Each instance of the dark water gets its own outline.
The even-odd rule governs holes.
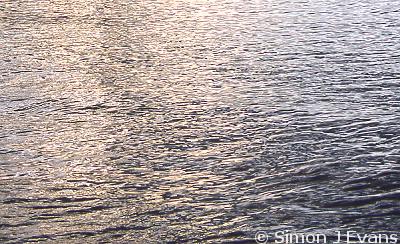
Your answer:
[[[400,1],[379,0],[294,0],[253,0],[167,0],[163,1],[97,0],[1,0],[0,8],[0,242],[19,242],[42,241],[61,243],[127,242],[138,243],[173,242],[210,242],[251,241],[257,230],[279,230],[332,233],[337,230],[354,230],[365,233],[382,231],[392,233],[400,230]]]

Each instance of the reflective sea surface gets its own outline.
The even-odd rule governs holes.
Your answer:
[[[45,241],[52,243],[155,243],[196,242],[207,243],[252,241],[258,230],[326,233],[330,237],[338,230],[353,230],[363,233],[397,233],[400,226],[400,0],[253,0],[149,0],[143,1],[121,0],[0,0],[0,243]]]

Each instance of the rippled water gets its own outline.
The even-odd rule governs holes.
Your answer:
[[[318,231],[330,234],[337,230],[356,230],[361,232],[396,231],[400,229],[400,31],[400,2],[384,0],[297,0],[293,1],[275,0],[197,0],[106,1],[102,0],[1,0],[0,8],[0,242],[48,241],[61,243],[106,242],[210,242],[251,241],[256,230]]]

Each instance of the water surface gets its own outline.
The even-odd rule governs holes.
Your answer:
[[[337,230],[356,230],[362,233],[399,231],[400,227],[400,145],[400,2],[384,0],[329,0],[288,1],[280,0],[198,0],[137,1],[73,0],[1,0],[0,8],[0,243],[42,241],[64,243],[90,242],[137,243],[176,242],[214,242],[251,241],[257,230],[281,230],[325,233],[330,236]]]

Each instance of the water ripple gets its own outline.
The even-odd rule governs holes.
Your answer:
[[[187,0],[134,2],[129,0],[109,1],[19,1],[3,0],[0,5],[0,161],[0,242],[129,242],[152,243],[159,242],[248,243],[256,230],[322,231],[326,233],[357,228],[363,232],[398,231],[400,135],[399,121],[400,35],[400,7],[397,1],[319,1],[244,1],[240,0],[204,1]]]

